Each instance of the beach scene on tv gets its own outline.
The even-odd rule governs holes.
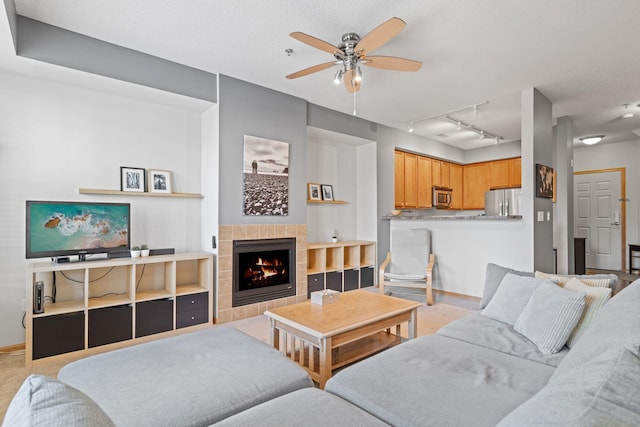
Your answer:
[[[98,205],[54,203],[52,204],[35,204],[31,206],[30,216],[31,252],[43,252],[61,250],[111,248],[128,247],[129,205]]]

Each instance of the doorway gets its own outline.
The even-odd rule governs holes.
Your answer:
[[[623,271],[625,267],[626,227],[626,199],[625,168],[608,169],[574,172],[574,237],[586,237],[586,267],[592,269]]]

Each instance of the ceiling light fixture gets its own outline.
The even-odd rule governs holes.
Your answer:
[[[628,111],[629,104],[624,104],[625,110],[626,112],[620,117],[623,119],[633,118],[634,117],[634,113]]]
[[[341,82],[341,81],[343,74],[343,70],[339,69],[340,70],[337,70],[333,81],[335,85],[339,85]]]
[[[485,105],[489,103],[489,101],[485,101],[480,103],[474,104],[453,110],[448,112],[435,115],[423,118],[420,118],[412,120],[411,123],[416,123],[430,120],[443,117],[447,119],[450,114],[461,112],[469,109],[473,109],[476,113],[473,114],[477,115],[478,107]],[[461,127],[458,131],[462,130],[462,126],[470,127],[471,125],[465,123],[459,120],[458,127]]]
[[[581,141],[585,144],[589,145],[593,145],[599,143],[604,137],[604,135],[596,135],[592,136],[589,136],[580,138]]]
[[[478,115],[478,105],[474,105],[473,108],[473,115],[476,116]]]
[[[456,124],[459,129],[463,127],[478,134],[480,140],[484,140],[485,138],[489,138],[494,139],[497,144],[501,143],[504,139],[503,137],[486,131],[478,128],[469,123],[467,123],[450,115],[446,115],[445,118],[450,121]]]
[[[359,65],[356,69],[355,78],[355,82],[361,82],[362,80],[362,72],[360,67]]]
[[[457,124],[456,131],[459,132],[462,130],[462,126],[461,122],[458,121]]]
[[[409,124],[408,132],[412,133],[414,130],[414,124],[415,123],[411,122]]]

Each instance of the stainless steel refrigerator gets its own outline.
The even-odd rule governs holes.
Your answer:
[[[485,216],[500,216],[521,215],[521,195],[522,191],[519,187],[512,189],[489,190],[485,194]]]

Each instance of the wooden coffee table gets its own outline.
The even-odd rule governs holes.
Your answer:
[[[270,320],[270,341],[273,346],[305,368],[322,389],[334,370],[401,342],[400,327],[402,323],[408,322],[408,340],[417,336],[416,325],[417,308],[423,305],[418,302],[387,296],[363,290],[355,290],[342,293],[336,302],[326,305],[312,304],[310,301],[269,310],[264,313]],[[391,333],[391,327],[395,327],[395,334]]]

